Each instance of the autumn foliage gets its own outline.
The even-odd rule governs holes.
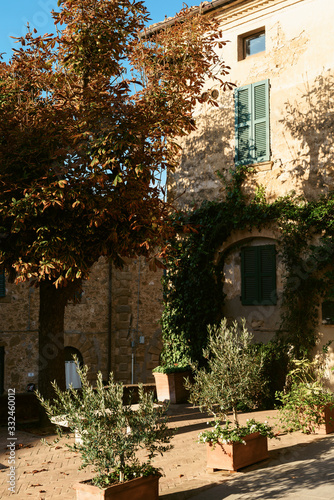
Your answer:
[[[158,29],[144,29],[150,19],[142,1],[131,0],[59,0],[59,12],[52,12],[55,24],[54,34],[41,35],[28,29],[8,63],[0,61],[0,261],[14,280],[34,283],[41,287],[41,294],[52,285],[58,289],[63,309],[66,304],[66,285],[75,284],[88,276],[91,265],[103,254],[116,265],[122,265],[122,258],[142,255],[149,257],[158,249],[163,256],[169,234],[168,215],[171,209],[163,200],[159,179],[162,171],[177,165],[179,149],[176,138],[191,131],[195,126],[192,116],[194,105],[201,100],[204,79],[223,79],[228,69],[216,54],[215,48],[224,44],[215,21],[206,16],[194,15],[187,9],[183,10],[171,25],[163,25]],[[43,336],[43,317],[40,316],[40,343]],[[55,378],[49,372],[45,377],[49,380]]]

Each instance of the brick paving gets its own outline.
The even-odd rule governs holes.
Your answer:
[[[198,499],[230,498],[226,496],[220,496],[219,489],[227,480],[227,485],[238,484],[251,479],[254,474],[262,473],[267,477],[271,464],[283,467],[303,455],[306,445],[320,443],[334,444],[334,436],[305,435],[298,432],[288,435],[282,435],[279,440],[269,440],[269,459],[233,474],[227,471],[207,472],[205,445],[197,443],[196,439],[199,432],[207,427],[207,417],[189,405],[171,405],[169,412],[170,416],[170,425],[179,429],[173,441],[174,448],[162,457],[157,457],[154,464],[162,468],[165,474],[160,480],[160,497],[164,500],[184,500],[188,498],[194,498],[198,495]],[[18,500],[34,499],[39,500],[75,500],[75,492],[71,486],[76,482],[92,477],[92,470],[86,469],[80,471],[80,456],[68,450],[64,444],[68,441],[63,437],[56,447],[49,447],[41,442],[41,435],[37,434],[38,430],[16,430],[16,493],[12,494],[8,489],[8,461],[10,457],[7,446],[8,440],[7,429],[3,427],[0,430],[0,499],[13,497]],[[275,423],[276,410],[241,415],[241,421],[251,418]],[[243,493],[232,498],[256,498],[256,493],[250,497]],[[258,498],[276,498],[278,496],[262,496]],[[55,435],[46,435],[47,440],[51,440]],[[74,438],[70,435],[72,443]]]

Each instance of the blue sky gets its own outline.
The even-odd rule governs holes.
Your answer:
[[[10,36],[23,36],[26,32],[26,28],[28,21],[32,29],[36,28],[39,34],[43,34],[47,32],[53,33],[53,25],[50,13],[52,9],[58,10],[57,4],[57,0],[1,0],[0,13],[0,53],[6,53],[3,58],[7,61],[12,52],[10,48],[15,48],[16,45]],[[145,4],[151,15],[152,20],[150,24],[162,21],[166,16],[171,17],[183,7],[183,0],[145,0]],[[186,2],[189,7],[199,5],[201,0],[189,0]]]

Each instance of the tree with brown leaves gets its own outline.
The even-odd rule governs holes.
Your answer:
[[[131,0],[59,0],[60,11],[52,13],[55,24],[55,33],[42,36],[28,31],[8,63],[0,62],[0,261],[11,277],[18,282],[27,281],[40,289],[39,351],[40,355],[39,390],[46,398],[51,396],[51,381],[56,379],[59,386],[64,388],[64,312],[67,301],[99,257],[105,255],[115,266],[122,266],[122,258],[143,255],[158,260],[157,247],[164,256],[168,236],[172,230],[168,223],[169,207],[163,200],[158,179],[162,170],[172,168],[178,161],[179,148],[176,138],[194,129],[192,113],[195,104],[201,100],[204,79],[223,77],[228,69],[215,53],[215,47],[224,45],[214,20],[184,9],[170,25],[162,25],[156,30],[144,30],[149,18],[143,2]],[[133,73],[127,71],[130,62]]]

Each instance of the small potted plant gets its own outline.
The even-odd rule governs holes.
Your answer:
[[[249,420],[246,425],[241,426],[238,417],[238,408],[243,407],[254,408],[258,395],[262,392],[265,385],[262,374],[262,360],[261,355],[256,355],[251,347],[253,338],[245,326],[245,319],[240,325],[235,321],[229,328],[225,319],[217,326],[208,328],[208,343],[204,353],[207,363],[206,367],[196,370],[194,374],[194,384],[187,383],[190,393],[190,401],[199,406],[200,410],[207,412],[214,417],[209,430],[200,433],[199,441],[207,444],[207,465],[209,469],[221,469],[236,470],[268,458],[267,438],[274,437],[273,429],[268,424]],[[233,411],[233,422],[227,419],[227,413]]]
[[[172,404],[183,403],[187,402],[189,397],[189,390],[186,389],[184,381],[192,375],[191,369],[189,364],[185,362],[185,363],[170,365],[160,365],[153,369],[153,373],[155,380],[157,396],[158,401],[168,401]]]
[[[325,353],[319,355],[312,360],[304,358],[300,360],[296,359],[292,361],[293,369],[288,373],[286,386],[284,391],[277,392],[276,396],[280,403],[279,414],[278,418],[282,426],[285,431],[291,431],[300,430],[305,433],[319,433],[326,434],[334,432],[334,395],[332,391],[325,386],[325,376],[326,358]]]
[[[174,323],[176,315],[173,306],[167,301],[161,318],[162,336],[162,351],[160,355],[160,364],[152,370],[155,381],[157,396],[158,401],[168,401],[173,404],[178,403],[186,403],[189,398],[189,392],[185,387],[185,380],[192,377],[191,362],[191,350],[188,342],[180,325]],[[164,278],[164,285],[165,292],[169,289],[168,278]]]
[[[92,387],[87,378],[88,367],[81,368],[76,360],[77,369],[82,385],[80,392],[72,388],[62,392],[54,382],[56,397],[52,402],[44,400],[40,394],[36,394],[50,419],[65,419],[70,430],[81,436],[75,444],[67,444],[68,448],[81,454],[82,468],[89,465],[93,466],[96,474],[91,480],[75,484],[77,499],[112,499],[119,500],[134,498],[158,499],[159,469],[152,466],[151,461],[156,454],[163,453],[171,448],[170,441],[174,433],[167,425],[164,406],[154,404],[154,393],[145,393],[142,386],[139,386],[139,401],[137,405],[124,404],[123,385],[114,381],[111,373],[107,387],[103,386],[102,373],[98,373],[96,388]],[[139,460],[136,453],[141,449],[145,449],[147,453],[143,462]],[[61,436],[61,427],[57,427],[58,432]]]

